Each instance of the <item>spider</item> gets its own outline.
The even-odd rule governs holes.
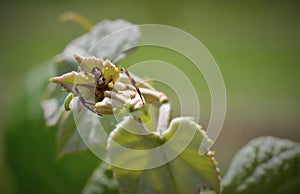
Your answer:
[[[109,91],[113,90],[113,87],[115,83],[119,77],[121,73],[125,73],[128,78],[138,94],[141,100],[143,106],[145,104],[141,93],[140,90],[137,85],[136,82],[125,68],[118,68],[113,65],[114,64],[109,63],[111,66],[104,67],[102,71],[99,67],[93,67],[91,73],[92,74],[94,79],[94,83],[75,83],[74,88],[75,92],[78,96],[83,105],[91,111],[101,116],[102,114],[98,112],[95,111],[95,106],[97,102],[101,102],[104,99],[105,95],[104,96],[105,91]],[[82,87],[88,89],[92,94],[95,102],[91,102],[87,100],[86,99],[82,94],[82,92],[80,92],[79,87]]]

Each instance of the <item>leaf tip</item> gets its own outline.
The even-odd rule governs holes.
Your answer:
[[[55,83],[56,81],[55,77],[52,77],[47,80],[50,82]]]
[[[76,54],[73,55],[73,56],[78,63],[80,64],[82,62],[83,58],[80,56]]]

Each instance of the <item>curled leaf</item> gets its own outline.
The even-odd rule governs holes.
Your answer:
[[[159,194],[168,193],[178,194],[193,193],[198,194],[203,188],[208,188],[219,192],[220,188],[220,182],[219,173],[213,152],[209,152],[202,156],[198,155],[198,150],[202,140],[207,137],[204,131],[194,122],[189,118],[178,118],[172,120],[168,129],[160,136],[152,131],[146,131],[143,125],[138,124],[128,117],[127,119],[120,123],[112,133],[108,141],[108,156],[110,159],[115,176],[119,183],[119,189],[121,193],[155,193]],[[149,168],[149,164],[156,162],[163,159],[164,165],[157,167]],[[180,154],[175,158],[169,159],[174,152]],[[125,166],[132,169],[136,167],[138,170],[129,170],[122,168]],[[186,148],[182,150],[180,145],[187,144]],[[149,151],[157,148],[162,148],[153,152]],[[188,138],[192,135],[192,139]]]
[[[60,85],[68,92],[73,92],[73,86],[76,75],[78,75],[78,73],[73,71],[71,72],[70,72],[58,77],[54,77],[49,79],[50,82],[56,83]]]

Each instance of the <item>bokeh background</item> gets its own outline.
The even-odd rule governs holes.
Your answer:
[[[84,1],[80,0],[70,1],[30,1],[7,1],[2,3],[0,9],[1,74],[0,79],[1,94],[0,99],[0,134],[0,174],[0,192],[41,193],[79,193],[85,182],[94,168],[98,165],[98,159],[89,152],[66,156],[60,159],[56,158],[55,131],[45,129],[42,123],[24,125],[26,116],[22,119],[22,103],[15,113],[7,115],[8,104],[15,103],[10,99],[16,99],[14,92],[21,84],[25,75],[31,68],[61,52],[66,44],[86,31],[74,23],[63,23],[58,20],[58,16],[66,11],[72,10],[85,16],[95,23],[104,19],[113,19],[122,18],[137,24],[156,23],[174,26],[188,32],[200,40],[209,50],[217,62],[223,75],[227,90],[228,104],[226,119],[221,134],[214,147],[217,153],[216,157],[220,164],[222,173],[226,171],[233,155],[247,142],[251,139],[262,135],[271,135],[300,142],[300,101],[300,14],[299,10],[300,4],[296,1],[212,1],[208,2],[196,1],[160,1],[156,0],[146,1],[123,1],[119,0],[105,1]],[[162,51],[150,52],[155,57],[163,56],[168,61],[176,63],[177,58],[169,57]],[[203,104],[204,110],[209,110],[209,97],[203,97]],[[186,72],[197,85],[197,78],[193,78],[193,71],[186,68]],[[204,111],[203,116],[203,127],[207,125],[208,112]],[[138,54],[150,55],[146,48]],[[7,120],[14,120],[14,125],[7,126]],[[199,81],[199,89],[203,86]]]

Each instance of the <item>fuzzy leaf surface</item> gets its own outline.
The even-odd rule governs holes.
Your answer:
[[[300,193],[300,145],[292,141],[273,137],[261,137],[251,141],[236,154],[226,175],[223,180],[223,194],[237,194],[241,193],[245,194],[264,193],[270,193],[274,194],[285,193]]]

